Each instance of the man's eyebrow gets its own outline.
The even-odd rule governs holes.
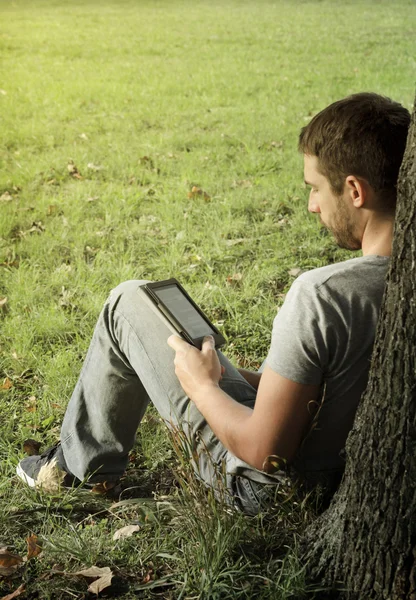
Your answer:
[[[307,181],[308,180],[304,179],[304,184],[309,186],[314,187],[315,184],[312,183]]]

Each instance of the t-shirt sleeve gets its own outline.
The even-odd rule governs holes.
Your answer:
[[[272,333],[271,346],[266,361],[270,368],[284,377],[301,384],[321,384],[328,365],[332,335],[331,316],[333,309],[325,298],[321,296],[317,287],[312,283],[299,278],[292,285],[283,304],[274,320]]]

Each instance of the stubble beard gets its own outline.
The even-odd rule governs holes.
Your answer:
[[[328,225],[321,220],[321,222],[333,235],[336,243],[341,248],[349,250],[361,250],[361,242],[356,234],[353,220],[352,220],[350,215],[347,211],[344,204],[341,201],[339,205],[339,209],[335,215],[332,224]]]

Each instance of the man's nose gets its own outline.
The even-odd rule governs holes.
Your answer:
[[[319,213],[321,212],[320,209],[318,202],[312,196],[312,190],[309,196],[308,207],[308,211],[312,213]]]

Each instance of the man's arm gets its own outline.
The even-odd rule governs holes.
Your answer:
[[[310,406],[317,400],[320,385],[302,385],[289,380],[279,375],[267,366],[263,372],[256,399],[255,409],[251,409],[237,402],[223,391],[218,385],[221,375],[221,368],[212,339],[205,340],[201,352],[175,336],[170,336],[168,343],[176,352],[175,364],[177,375],[184,390],[202,413],[216,435],[228,450],[252,466],[261,470],[271,470],[267,460],[268,456],[277,456],[289,462],[293,459],[310,422],[312,417]]]

